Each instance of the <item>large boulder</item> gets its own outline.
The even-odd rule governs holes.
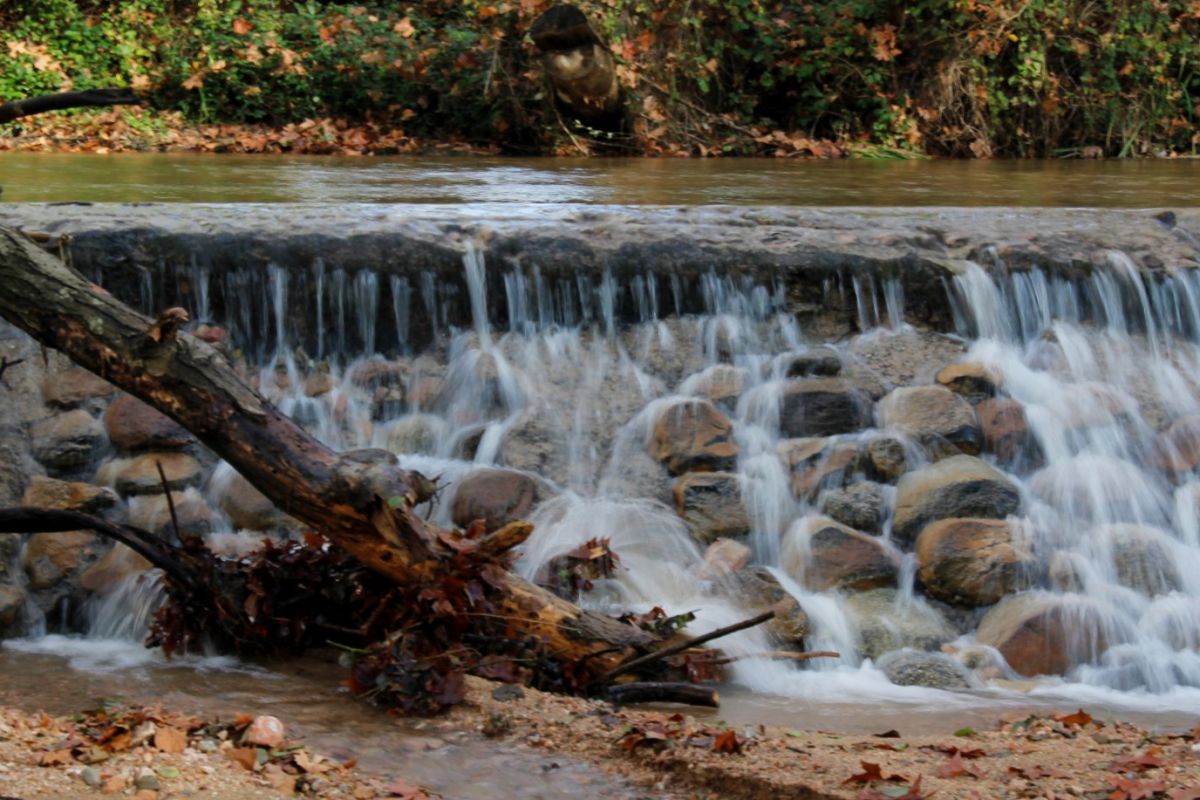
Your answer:
[[[732,423],[708,400],[689,399],[676,402],[663,409],[654,421],[649,442],[649,452],[657,460],[665,464],[671,474],[676,475],[691,471],[721,471],[735,469],[737,461],[738,449],[733,437]]]
[[[105,476],[112,474],[112,483],[122,496],[131,496],[162,493],[165,489],[176,491],[200,483],[202,471],[200,463],[193,456],[180,452],[153,452],[131,458],[110,462],[109,469],[104,471]],[[165,488],[158,470],[160,463],[167,481]]]
[[[569,474],[570,459],[568,438],[565,430],[558,422],[554,415],[543,410],[531,410],[522,413],[505,431],[499,449],[499,462],[514,469],[535,473],[559,481]]]
[[[509,470],[486,468],[472,471],[458,482],[451,505],[451,517],[455,525],[465,528],[479,518],[485,521],[487,531],[492,532],[513,521],[526,518],[533,509],[550,494],[549,487],[542,481],[525,473]]]
[[[978,685],[970,671],[954,658],[943,653],[918,651],[905,649],[889,652],[880,657],[876,665],[893,684],[904,686],[916,686],[948,690],[966,690]]]
[[[679,387],[679,394],[701,396],[725,408],[734,408],[747,383],[748,370],[726,364],[717,364],[687,378]]]
[[[980,402],[976,408],[983,439],[984,448],[1006,462],[1014,462],[1023,455],[1035,457],[1036,440],[1029,428],[1023,404],[1013,398],[990,398]]]
[[[751,556],[751,551],[747,546],[735,540],[726,538],[719,538],[708,546],[699,565],[696,569],[696,575],[699,579],[709,581],[725,577],[745,568],[749,563]]]
[[[784,646],[802,649],[811,626],[807,615],[797,600],[783,588],[773,574],[766,567],[750,566],[733,572],[720,580],[721,586],[733,601],[739,605],[749,614],[756,614],[774,608],[777,616],[763,625],[771,637]]]
[[[876,538],[856,531],[825,517],[816,516],[802,519],[796,522],[785,536],[782,551],[781,567],[797,582],[813,590],[841,589],[858,591],[896,585],[899,572],[899,560]]]
[[[998,387],[1001,383],[1001,376],[994,370],[988,366],[979,362],[968,361],[950,364],[937,373],[936,380],[938,384],[974,403],[995,395]]]
[[[903,648],[927,651],[936,650],[958,635],[949,622],[937,609],[926,603],[897,603],[898,593],[895,588],[881,588],[852,594],[845,599],[844,610],[857,633],[859,653],[866,658],[879,659],[884,653]]]
[[[916,543],[918,575],[926,594],[950,604],[975,607],[994,604],[1006,595],[1032,586],[1038,573],[1038,563],[1012,522],[992,519],[944,519],[929,524],[921,532]]]
[[[792,491],[798,498],[814,499],[821,490],[842,486],[860,469],[861,456],[858,444],[852,441],[842,441],[835,437],[809,437],[784,440],[778,444],[778,453],[792,475]]]
[[[421,454],[434,455],[438,453],[439,444],[448,434],[448,424],[441,418],[431,414],[413,414],[397,420],[387,429],[387,449],[398,454]]]
[[[129,524],[165,538],[171,538],[175,532],[175,522],[172,518],[167,496],[163,493],[132,498],[129,504]],[[182,492],[172,494],[180,536],[203,536],[213,531],[215,526],[215,514],[202,495],[192,487]]]
[[[104,415],[104,423],[110,440],[115,447],[128,451],[181,448],[195,441],[193,435],[170,418],[131,395],[123,394],[110,403]]]
[[[782,356],[784,374],[789,378],[802,377],[831,377],[839,375],[843,365],[841,355],[833,348],[826,346],[818,346]]]
[[[27,542],[22,557],[22,566],[28,578],[30,587],[35,590],[51,589],[66,579],[76,575],[96,560],[106,548],[106,544],[96,535],[86,531],[64,531],[60,532],[34,534]]]
[[[102,424],[83,409],[76,409],[60,415],[52,416],[37,422],[31,427],[32,451],[37,460],[48,468],[66,470],[82,467],[90,464],[105,443],[105,434]]]
[[[97,400],[109,397],[117,391],[115,386],[91,372],[80,367],[72,367],[65,370],[48,375],[42,385],[43,398],[48,406],[61,409],[73,409]]]
[[[152,567],[151,563],[143,557],[123,544],[117,543],[98,560],[82,572],[79,581],[80,586],[87,591],[100,594],[108,594],[121,586],[129,576],[146,571]]]
[[[42,471],[42,467],[33,461],[26,442],[16,437],[6,437],[0,434],[0,506],[9,506],[17,504],[32,477]]]
[[[120,500],[113,490],[82,482],[70,482],[42,476],[34,476],[30,482],[21,498],[20,504],[25,506],[74,511],[91,514],[97,514],[114,506]]]
[[[901,433],[918,441],[927,448],[941,452],[947,450],[946,443],[969,455],[979,454],[982,439],[974,408],[960,396],[941,386],[921,386],[895,389],[879,402],[878,410],[881,427]]]
[[[0,584],[0,639],[22,635],[26,633],[22,624],[23,612],[27,597],[25,591],[17,586]]]
[[[819,500],[820,511],[840,523],[856,530],[874,534],[880,533],[888,511],[888,499],[883,487],[879,484],[868,481],[861,481],[845,487],[832,489],[821,494]]]
[[[865,468],[868,474],[878,480],[888,483],[896,482],[908,469],[908,450],[901,439],[891,436],[877,436],[870,439],[863,448]]]
[[[1025,676],[1046,675],[1063,675],[1078,664],[1096,662],[1106,649],[1124,639],[1125,633],[1105,624],[1106,615],[1098,603],[1077,595],[1059,595],[1042,592],[1030,592],[1008,597],[990,609],[980,621],[976,634],[977,643],[997,648],[1013,670]]]
[[[920,470],[907,473],[898,481],[893,524],[893,532],[898,542],[911,544],[926,525],[937,520],[953,518],[975,518],[1002,519],[1018,511],[1020,504],[1019,489],[1002,473],[974,456],[960,455],[944,459]]]
[[[780,428],[785,437],[820,437],[855,432],[869,425],[871,421],[870,404],[866,395],[846,381],[839,378],[809,378],[790,381],[784,389],[780,411]]]
[[[679,477],[672,488],[676,511],[688,527],[694,538],[701,543],[707,544],[723,537],[743,537],[751,531],[751,520],[742,498],[740,478],[737,474],[726,472],[699,473],[691,472]]]
[[[237,529],[256,531],[270,531],[299,527],[296,521],[279,509],[264,495],[240,474],[235,473],[222,479],[219,486],[214,485],[212,491],[216,496],[221,511],[227,515]]]
[[[1174,551],[1177,543],[1168,531],[1151,526],[1119,523],[1097,527],[1092,532],[1089,538],[1104,543],[1111,554],[1112,564],[1118,583],[1148,596],[1159,595],[1182,589],[1182,578]]]

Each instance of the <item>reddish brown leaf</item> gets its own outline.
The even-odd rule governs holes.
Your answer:
[[[855,774],[843,781],[843,784],[850,783],[868,783],[872,781],[886,781],[907,782],[907,778],[897,774],[890,775],[885,777],[882,773],[880,764],[863,761],[859,761],[864,772]]]
[[[1200,787],[1195,788],[1183,788],[1170,790],[1168,793],[1169,800],[1200,800]]]
[[[1155,748],[1150,748],[1145,753],[1128,756],[1123,756],[1113,761],[1109,769],[1114,772],[1132,772],[1139,773],[1162,766],[1164,762],[1158,757],[1159,751]]]
[[[160,727],[155,731],[154,742],[154,746],[159,750],[168,753],[181,753],[186,748],[187,742],[186,734],[179,730],[171,727]]]
[[[37,762],[39,766],[50,766],[68,764],[72,762],[72,757],[70,749],[65,749],[41,753]]]
[[[249,771],[253,771],[257,763],[257,756],[256,749],[252,747],[243,747],[241,748],[234,748],[224,751],[227,758],[239,764]]]
[[[740,753],[742,745],[734,731],[730,729],[719,734],[713,741],[712,750],[719,753],[732,754]]]
[[[964,763],[962,753],[954,752],[947,761],[942,764],[938,771],[938,777],[945,778],[955,778],[964,775],[969,775],[977,779],[983,777],[976,769]]]
[[[1083,727],[1089,725],[1094,721],[1092,717],[1081,709],[1074,713],[1067,715],[1055,717],[1057,721],[1065,725]]]
[[[1113,791],[1109,796],[1110,800],[1150,800],[1156,793],[1166,791],[1166,785],[1160,781],[1149,782],[1136,779],[1126,779],[1119,776],[1106,776],[1107,782],[1114,787]]]

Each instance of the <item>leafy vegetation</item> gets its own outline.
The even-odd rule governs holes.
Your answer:
[[[282,126],[326,119],[338,131],[365,125],[360,149],[405,149],[393,139],[379,148],[372,130],[400,130],[414,140],[457,142],[518,152],[606,151],[654,154],[897,155],[920,153],[972,156],[1136,155],[1195,152],[1200,141],[1200,2],[1196,0],[806,0],[589,0],[578,3],[612,47],[632,117],[627,133],[609,138],[562,122],[549,103],[535,49],[524,34],[549,0],[422,0],[405,4],[264,0],[10,0],[0,12],[6,58],[0,65],[0,99],[62,90],[126,83],[148,93],[159,108],[180,111],[189,122]],[[354,137],[338,136],[339,148],[355,150]]]

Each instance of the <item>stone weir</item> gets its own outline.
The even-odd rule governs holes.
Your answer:
[[[469,327],[472,317],[463,257],[469,247],[477,250],[493,273],[529,276],[538,300],[550,298],[540,321],[570,325],[602,319],[635,320],[713,309],[700,276],[716,274],[767,287],[793,311],[844,314],[867,326],[880,322],[863,316],[863,291],[877,292],[876,280],[901,283],[907,320],[942,330],[950,328],[945,282],[972,261],[990,269],[1022,270],[1035,267],[1064,277],[1081,277],[1119,250],[1143,273],[1162,274],[1200,266],[1200,210],[960,209],[821,209],[778,207],[629,207],[513,204],[464,205],[44,204],[0,204],[0,224],[48,234],[47,247],[67,253],[76,267],[118,296],[151,312],[173,304],[235,328],[243,319],[242,344],[271,339],[270,308],[280,278],[270,279],[269,268],[285,271],[289,338],[313,347],[318,338],[335,345],[337,314],[342,313],[342,343],[352,350],[421,349],[440,326]],[[500,328],[515,326],[511,284],[507,303],[496,295],[500,280],[488,292],[488,319]],[[370,332],[344,320],[363,318],[357,305],[396,312],[373,314]]]

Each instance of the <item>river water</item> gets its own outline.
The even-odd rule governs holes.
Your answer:
[[[334,447],[388,446],[397,429],[421,425],[424,453],[404,455],[404,464],[453,482],[478,466],[505,462],[507,438],[534,414],[562,421],[562,458],[544,473],[559,495],[532,512],[537,529],[517,569],[533,577],[550,558],[592,537],[610,537],[626,569],[586,600],[598,609],[698,610],[697,632],[745,617],[735,598],[694,578],[701,552],[673,512],[628,479],[655,419],[675,402],[708,393],[721,370],[735,369],[744,385],[728,409],[740,451],[736,470],[750,518],[752,553],[804,607],[815,627],[807,646],[842,654],[804,669],[752,657],[773,647],[758,630],[722,641],[739,660],[721,714],[726,720],[852,731],[940,732],[985,724],[1001,714],[1080,705],[1166,729],[1191,726],[1200,711],[1200,479],[1170,474],[1156,462],[1156,431],[1168,422],[1200,415],[1200,282],[1192,272],[1145,277],[1118,251],[1087,279],[1069,280],[1036,269],[1010,272],[1000,263],[971,265],[944,286],[954,322],[947,340],[1002,377],[1004,391],[1024,404],[1039,456],[1002,465],[1021,493],[1027,544],[1041,561],[1071,565],[1072,585],[1040,589],[1080,610],[1080,664],[1060,680],[1018,681],[1010,672],[961,692],[894,686],[861,651],[843,594],[809,589],[786,568],[790,552],[804,552],[817,500],[795,497],[780,458],[780,405],[791,358],[823,343],[850,365],[867,349],[917,335],[905,320],[904,286],[893,277],[847,277],[827,290],[857,299],[859,334],[825,340],[790,311],[778,284],[754,284],[713,273],[702,281],[700,307],[685,308],[670,275],[653,269],[624,283],[599,275],[549,286],[535,270],[489,264],[468,248],[462,270],[473,316],[468,327],[435,329],[431,350],[446,386],[435,404],[413,399],[423,369],[404,334],[417,308],[437,327],[451,290],[431,274],[399,278],[306,265],[275,265],[266,275],[219,277],[193,270],[193,317],[229,326],[246,351],[259,356],[262,390]],[[574,203],[621,204],[946,205],[1156,207],[1195,204],[1200,162],[853,162],[833,163],[409,159],[218,158],[183,156],[97,157],[0,154],[3,201]],[[29,639],[0,650],[0,671],[41,676],[10,685],[24,703],[73,702],[82,693],[109,694],[134,674],[133,693],[285,709],[319,738],[364,723],[345,697],[313,687],[329,670],[312,664],[250,666],[212,659],[172,666],[138,652],[133,640],[100,639]],[[314,353],[330,363],[337,389],[324,399],[308,397],[286,311],[298,304],[329,324]],[[380,413],[350,379],[356,364],[377,354],[409,360],[407,399]],[[942,623],[914,586],[914,556],[893,539],[888,517],[880,539],[902,566],[899,586],[884,616]],[[1117,538],[1132,529],[1168,564],[1134,588],[1122,577]],[[232,471],[219,468],[207,489],[217,495]],[[951,649],[971,649],[970,630],[951,642]],[[614,312],[619,300],[637,311],[625,319]],[[219,290],[238,300],[209,306]],[[926,459],[912,446],[910,468]],[[150,287],[143,306],[158,307]],[[448,523],[446,505],[431,512]]]

